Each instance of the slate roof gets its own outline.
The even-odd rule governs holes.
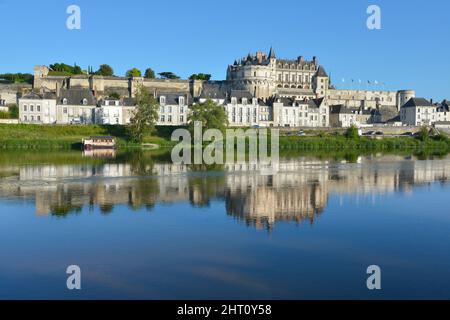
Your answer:
[[[350,108],[346,107],[343,105],[333,105],[335,106],[330,106],[330,113],[333,114],[352,114],[369,115],[381,115],[379,111],[375,109],[365,109],[361,110],[360,108]]]
[[[431,102],[423,98],[412,98],[402,107],[431,107],[433,106]]]
[[[438,110],[442,112],[449,112],[450,110],[450,101],[446,100],[442,100],[444,101],[439,105]]]
[[[243,98],[246,98],[248,102],[251,102],[253,98],[253,96],[249,91],[245,90],[231,90],[228,98],[228,102],[232,101],[231,100],[231,98],[236,98],[238,102],[238,103],[242,103]]]
[[[328,77],[327,72],[326,74],[325,68],[321,65],[320,65],[316,73],[316,76],[319,77]]]
[[[320,108],[320,107],[322,104],[324,100],[324,98],[319,98],[321,99],[312,99],[308,101],[309,108]]]
[[[200,96],[201,99],[225,99],[226,97],[226,93],[217,86],[215,86],[206,85],[203,89]]]
[[[53,99],[57,99],[56,95],[54,93],[50,92],[46,92],[42,94],[34,92],[31,92],[21,97],[21,99],[34,100],[40,100],[45,99],[49,100]]]
[[[134,98],[124,98],[123,101],[123,105],[126,106],[135,106],[136,104],[136,102]]]
[[[161,93],[157,93],[157,97],[158,101],[161,96],[164,96],[166,99],[165,105],[178,105],[179,103],[179,98],[184,96],[185,100],[185,105],[190,105],[192,101],[192,97],[190,94],[183,92],[159,92]]]
[[[92,92],[88,89],[61,89],[60,94],[59,101],[62,105],[65,98],[66,100],[67,98],[67,105],[84,105],[82,100],[86,99],[87,100],[87,104],[85,105],[93,106],[91,105],[96,105],[96,99]]]

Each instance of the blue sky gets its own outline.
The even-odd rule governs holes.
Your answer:
[[[300,55],[310,58],[315,55],[331,75],[333,83],[339,87],[351,87],[350,79],[386,83],[386,89],[394,90],[408,88],[416,89],[417,95],[437,99],[450,98],[450,19],[450,2],[446,0],[394,0],[347,0],[343,1],[323,0],[275,0],[235,0],[220,1],[206,0],[156,0],[148,1],[132,0],[124,1],[88,0],[54,1],[46,0],[34,1],[0,0],[0,72],[32,72],[34,65],[58,62],[75,63],[84,68],[109,63],[120,76],[132,67],[144,68],[151,67],[157,72],[172,71],[184,78],[195,72],[212,73],[213,79],[224,80],[227,66],[237,58],[258,50],[268,51],[271,45],[275,48],[278,57],[295,58]],[[370,30],[366,28],[367,8],[371,4],[380,5],[382,12],[382,30]],[[73,3],[81,8],[81,30],[66,29],[67,7]]]

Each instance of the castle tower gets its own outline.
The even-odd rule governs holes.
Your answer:
[[[35,66],[34,69],[34,80],[33,87],[36,89],[40,89],[42,86],[42,78],[48,76],[50,70],[49,69],[47,66]]]
[[[401,90],[397,92],[397,109],[400,110],[402,106],[406,104],[411,98],[415,98],[416,95],[414,90]]]
[[[327,93],[329,86],[329,77],[325,70],[323,66],[319,66],[318,70],[314,76],[313,83],[313,87],[314,91],[318,98],[324,97],[328,94]]]

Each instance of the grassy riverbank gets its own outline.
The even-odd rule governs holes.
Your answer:
[[[110,135],[117,138],[117,143],[119,148],[128,147],[138,147],[139,145],[129,141],[125,126],[111,126],[91,125],[87,126],[65,125],[55,125],[49,126],[20,124],[18,125],[0,125],[0,148],[7,149],[77,149],[81,147],[82,140],[91,136],[99,136]],[[164,138],[164,133],[157,132],[155,136],[146,136],[143,143],[151,143],[160,145],[162,147],[169,147],[173,145],[168,139]]]
[[[58,125],[48,126],[19,124],[19,125],[0,125],[0,148],[16,150],[25,149],[80,149],[82,139],[92,136],[109,135],[116,137],[119,148],[131,148],[141,146],[129,141],[125,126],[110,126],[92,125],[88,126]],[[423,139],[410,137],[385,137],[381,138],[365,137],[357,137],[349,138],[341,134],[328,135],[322,133],[318,136],[309,136],[305,137],[293,136],[280,136],[280,152],[299,151],[350,152],[354,151],[365,152],[392,152],[401,151],[420,152],[425,149],[428,153],[436,152],[444,154],[450,152],[450,140],[445,136],[428,137]],[[159,127],[154,135],[144,137],[144,143],[159,144],[163,149],[172,147],[177,143],[170,141],[171,132],[176,128],[166,127]]]

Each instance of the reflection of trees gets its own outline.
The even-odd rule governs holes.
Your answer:
[[[142,207],[145,206],[148,211],[149,211],[155,206],[159,192],[159,187],[158,180],[152,177],[144,177],[146,178],[139,179],[133,183],[133,188],[130,189],[128,193],[128,206],[134,210],[138,210]]]
[[[189,171],[193,173],[188,179],[189,193],[189,200],[192,205],[198,207],[209,207],[211,199],[217,198],[218,196],[222,195],[226,183],[225,178],[225,169],[223,165],[201,165],[189,165]]]
[[[69,203],[65,204],[56,205],[51,207],[51,214],[55,216],[61,217],[65,217],[69,215],[70,214],[74,213],[78,214],[81,213],[83,206],[77,205],[72,205]]]

